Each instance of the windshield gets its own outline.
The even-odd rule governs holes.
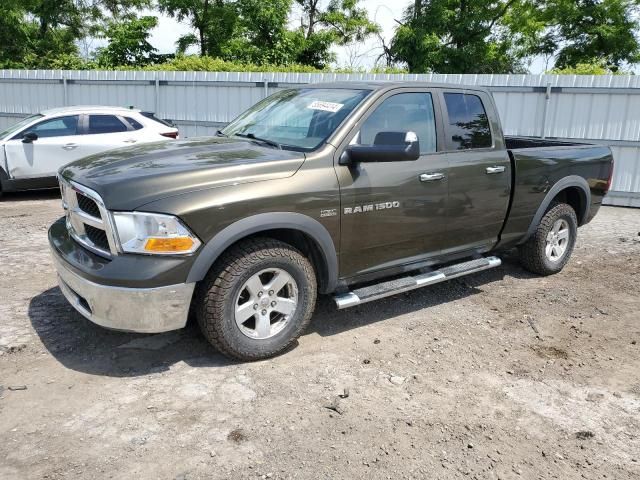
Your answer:
[[[335,130],[349,114],[370,92],[369,90],[304,88],[285,90],[268,97],[245,112],[223,129],[222,134],[230,136],[246,136],[280,146],[285,149],[308,151],[318,148]]]
[[[44,116],[37,114],[36,115],[32,115],[24,119],[17,123],[10,126],[6,129],[0,132],[0,139],[3,139],[17,132],[22,128],[37,119]]]

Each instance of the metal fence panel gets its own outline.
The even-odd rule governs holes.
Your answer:
[[[617,205],[640,206],[640,76],[506,75],[380,74],[204,72],[0,70],[0,130],[28,115],[49,108],[71,105],[98,105],[131,106],[151,111],[176,123],[183,137],[210,135],[237,115],[269,94],[294,85],[336,81],[417,81],[485,86],[491,90],[498,108],[505,133],[509,135],[541,136],[584,140],[611,145],[616,161],[612,190],[605,201]]]

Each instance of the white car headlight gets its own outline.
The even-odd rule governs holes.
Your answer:
[[[135,212],[114,212],[113,216],[119,241],[123,251],[130,253],[177,255],[181,254],[189,254],[195,252],[201,244],[200,240],[176,217],[162,214]]]

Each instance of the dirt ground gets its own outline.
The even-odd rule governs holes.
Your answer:
[[[310,329],[291,352],[271,360],[248,364],[233,363],[216,353],[193,327],[162,335],[139,335],[111,332],[91,324],[70,308],[57,288],[46,240],[47,226],[62,213],[59,198],[53,193],[6,196],[0,203],[0,479],[114,478],[129,479],[307,478],[311,479],[408,478],[640,479],[640,210],[605,207],[591,224],[582,229],[573,259],[561,274],[543,279],[524,272],[511,254],[500,268],[341,312],[337,311],[330,298],[321,298]]]

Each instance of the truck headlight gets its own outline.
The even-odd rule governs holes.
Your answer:
[[[201,244],[200,240],[176,217],[168,215],[138,212],[114,212],[113,217],[122,251],[132,253],[171,255],[182,254],[189,254],[195,252]]]

